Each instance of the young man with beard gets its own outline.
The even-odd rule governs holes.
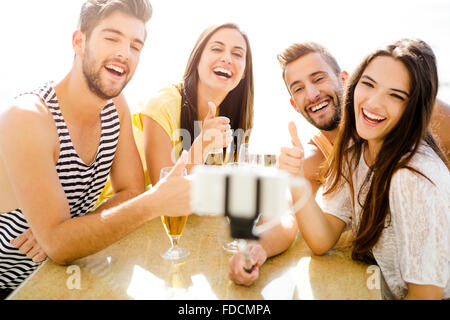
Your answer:
[[[331,154],[334,143],[338,133],[341,116],[341,107],[344,84],[348,77],[347,72],[341,70],[335,58],[321,45],[311,42],[292,45],[277,56],[283,71],[283,78],[291,96],[290,103],[308,122],[320,130],[303,149],[294,122],[290,122],[288,129],[291,135],[292,147],[282,147],[277,161],[277,167],[290,173],[295,176],[304,176],[310,182],[312,189],[312,196],[315,196],[321,185],[319,177],[322,165]],[[295,216],[287,217],[283,224],[264,233],[258,242],[254,242],[249,245],[250,254],[254,265],[252,272],[248,274],[243,268],[245,261],[242,253],[237,253],[230,259],[229,268],[229,276],[235,283],[250,286],[259,276],[259,268],[267,258],[285,251],[294,241],[298,228]],[[448,126],[448,119],[450,119],[450,107],[437,100],[432,119],[431,127],[448,159],[450,155],[450,140]]]
[[[152,9],[148,0],[89,0],[82,6],[79,29],[73,35],[72,40],[75,56],[72,68],[65,78],[58,82],[50,82],[34,91],[20,95],[0,116],[0,294],[4,297],[30,275],[47,255],[57,263],[64,264],[99,251],[123,237],[147,221],[161,215],[186,215],[190,213],[189,196],[189,183],[180,176],[187,160],[185,153],[173,170],[171,175],[145,193],[143,170],[133,137],[129,110],[120,94],[135,72],[146,37],[146,23],[151,17]],[[110,200],[89,214],[110,175],[115,194]]]

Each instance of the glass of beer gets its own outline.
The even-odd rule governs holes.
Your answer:
[[[264,154],[264,166],[267,167],[275,167],[276,165],[276,159],[277,155],[275,154]]]
[[[211,151],[208,155],[205,164],[208,165],[214,165],[219,166],[224,164],[223,148],[222,150],[222,148]]]
[[[160,254],[162,258],[169,260],[176,260],[181,259],[187,257],[190,253],[187,249],[179,247],[178,242],[180,238],[187,220],[187,216],[172,217],[170,216],[161,216],[162,222],[171,243],[171,247]],[[172,167],[166,167],[161,169],[160,175],[160,179],[164,178],[167,174],[171,171]],[[183,171],[183,176],[187,176],[187,171],[185,168]]]

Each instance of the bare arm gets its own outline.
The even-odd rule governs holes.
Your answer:
[[[450,125],[449,127],[450,119],[450,106],[442,101],[436,100],[435,106],[432,115],[430,126],[434,135],[438,141],[441,148],[448,161],[450,161]]]
[[[111,208],[144,192],[145,190],[145,183],[143,169],[142,165],[133,135],[131,119],[129,108],[124,96],[122,94],[114,99],[119,116],[121,129],[117,148],[113,164],[111,168],[110,175],[111,185],[114,192],[114,195],[102,204],[97,210],[98,213],[106,209]]]
[[[156,121],[149,117],[143,115],[144,143],[144,149],[147,168],[152,184],[154,184],[158,182],[160,178],[160,172],[162,168],[175,165],[172,159],[172,144],[170,138],[161,126]]]
[[[418,285],[416,284],[408,283],[408,293],[406,297],[405,296],[405,300],[442,300],[443,296],[443,290],[442,288],[430,285]]]
[[[52,143],[55,133],[48,116],[36,110],[46,108],[41,106],[34,107],[13,108],[11,112],[3,116],[0,122],[0,150],[8,172],[13,190],[37,241],[48,255],[57,263],[64,264],[81,257],[92,254],[106,247],[127,234],[145,222],[161,214],[181,215],[189,213],[189,196],[188,189],[189,183],[181,177],[165,180],[162,184],[143,194],[114,208],[100,210],[79,218],[70,219],[70,212],[68,203],[55,169],[53,156],[55,147]],[[119,191],[123,186],[119,178],[116,187]],[[123,161],[127,158],[118,157]],[[169,203],[168,198],[174,200]],[[122,139],[121,146],[125,143]]]
[[[336,244],[345,228],[345,223],[337,217],[324,213],[315,201],[315,197],[318,187],[317,177],[319,176],[319,172],[323,159],[319,157],[312,155],[305,159],[302,145],[298,137],[296,125],[292,121],[289,125],[289,130],[293,146],[292,148],[282,148],[280,153],[278,167],[289,172],[294,176],[307,176],[313,187],[313,193],[305,206],[296,213],[297,222],[301,233],[304,239],[313,252],[320,255],[325,253],[329,250]],[[303,190],[294,188],[291,190],[294,203],[302,196]]]
[[[147,169],[149,173],[152,183],[156,183],[159,179],[160,172],[163,167],[173,166],[174,160],[172,153],[172,144],[169,136],[164,130],[156,121],[149,117],[144,115],[143,117],[144,143],[145,154]],[[211,108],[203,124],[201,134],[195,139],[189,152],[189,162],[187,166],[188,172],[195,165],[204,163],[208,154],[210,151],[227,145],[231,138],[229,119],[224,117],[215,117],[215,106]]]

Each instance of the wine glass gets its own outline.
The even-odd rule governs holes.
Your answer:
[[[239,244],[238,240],[235,239],[231,241],[226,243],[222,246],[224,250],[228,252],[233,254],[238,252],[239,250]],[[240,164],[237,162],[231,162],[233,163],[228,163],[224,166],[231,167],[236,167]],[[230,223],[229,218],[227,217],[225,217],[228,224]]]
[[[172,217],[170,216],[161,216],[161,219],[167,234],[169,238],[171,243],[171,247],[160,254],[162,258],[169,260],[178,260],[187,257],[190,253],[187,249],[179,247],[178,242],[180,238],[187,220],[187,216]],[[164,178],[172,169],[172,167],[166,167],[161,169],[160,175],[160,179]],[[183,176],[187,176],[187,171],[185,168],[183,171]]]

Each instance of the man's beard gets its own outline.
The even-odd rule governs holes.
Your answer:
[[[89,88],[91,92],[100,98],[104,100],[108,100],[118,96],[122,91],[127,84],[129,80],[124,81],[123,85],[119,89],[107,90],[103,85],[101,81],[101,73],[102,69],[105,64],[103,64],[98,70],[94,70],[95,66],[94,60],[91,63],[90,55],[88,51],[87,51],[84,59],[83,60],[82,70]]]
[[[321,125],[317,124],[310,116],[306,109],[305,107],[306,120],[315,127],[320,130],[327,131],[331,131],[337,128],[339,125],[341,118],[341,102],[340,95],[337,91],[335,94],[336,99],[332,99],[334,105],[335,111],[332,118],[326,123]]]

